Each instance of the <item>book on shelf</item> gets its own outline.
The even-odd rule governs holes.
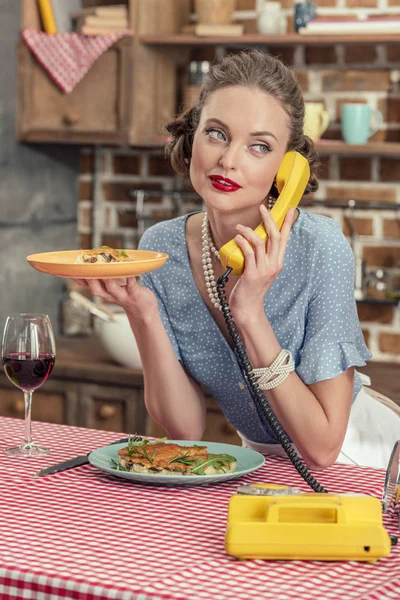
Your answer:
[[[92,26],[100,26],[98,27],[104,26],[109,27],[113,26],[120,27],[120,26],[124,27],[128,27],[128,20],[126,17],[116,18],[106,17],[108,18],[99,17],[96,15],[89,15],[84,17],[84,21],[85,25]]]
[[[204,37],[213,36],[241,36],[244,30],[244,26],[239,24],[226,24],[228,25],[220,24],[199,24],[195,25],[194,32],[195,35]]]
[[[116,17],[124,17],[128,18],[128,10],[126,5],[113,5],[109,6],[102,6],[94,7],[95,14],[98,16],[111,17],[109,18]]]
[[[87,8],[74,13],[75,23],[75,31],[88,35],[98,35],[124,31],[129,29],[128,11],[126,6],[107,6]],[[104,9],[99,12],[100,9]]]
[[[394,15],[388,16],[377,16],[362,18],[341,17],[329,18],[319,17],[308,22],[306,26],[299,29],[299,34],[304,35],[333,34],[333,35],[348,34],[355,34],[359,35],[368,34],[379,34],[400,33],[400,16]]]
[[[85,35],[102,35],[114,33],[118,33],[127,31],[128,27],[120,27],[112,26],[108,27],[104,26],[96,26],[82,25],[79,32]]]

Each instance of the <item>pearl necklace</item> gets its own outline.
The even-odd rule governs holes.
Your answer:
[[[203,218],[202,227],[202,262],[206,288],[209,297],[214,307],[215,307],[222,311],[218,295],[213,266],[211,253],[214,254],[217,259],[220,260],[220,255],[214,244],[212,239],[207,217],[207,213],[205,213]]]
[[[213,242],[206,213],[205,212],[202,223],[202,260],[203,270],[207,292],[210,299],[213,305],[220,310],[222,310],[218,296],[212,260],[211,253],[220,261],[220,254]],[[272,196],[268,196],[267,207],[269,211],[274,206],[276,199]]]

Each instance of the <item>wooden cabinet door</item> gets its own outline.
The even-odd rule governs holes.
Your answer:
[[[20,42],[18,63],[19,67],[18,85],[17,128],[17,136],[19,140],[34,142],[48,141],[78,143],[98,143],[105,142],[126,143],[129,135],[130,84],[132,41],[129,37],[119,41],[106,51],[93,65],[71,93],[66,94],[54,83],[23,42]]]
[[[242,444],[241,440],[237,433],[235,428],[226,420],[217,403],[212,397],[206,397],[206,425],[203,440],[238,445]]]
[[[202,440],[223,443],[227,443],[237,445],[243,444],[235,429],[225,418],[218,406],[215,400],[211,398],[206,398],[206,425]],[[157,438],[161,438],[167,436],[167,432],[148,415],[147,417],[146,435]]]
[[[77,400],[76,385],[49,379],[46,381],[45,385],[34,392],[32,402],[32,420],[64,424],[76,424]],[[0,377],[0,415],[17,418],[24,418],[25,412],[24,399],[23,392],[10,384],[6,378]]]
[[[129,434],[136,434],[140,435],[145,433],[145,428],[146,412],[143,399],[143,390],[138,388],[122,388],[93,384],[82,384],[79,386],[80,404],[80,409],[77,424],[89,428],[125,432]]]

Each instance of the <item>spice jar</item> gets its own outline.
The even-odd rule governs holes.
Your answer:
[[[378,268],[376,271],[370,274],[367,279],[366,286],[367,297],[373,299],[386,299],[388,294],[387,275],[383,269]]]

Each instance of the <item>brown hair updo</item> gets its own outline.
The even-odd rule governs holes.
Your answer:
[[[213,65],[203,84],[197,105],[183,112],[173,121],[166,126],[171,138],[166,148],[167,153],[170,157],[172,166],[177,173],[187,174],[189,170],[189,163],[191,158],[194,135],[200,120],[201,111],[209,95],[218,89],[231,86],[239,86],[258,89],[274,97],[281,105],[289,117],[289,124],[290,132],[287,150],[296,150],[309,160],[311,175],[304,193],[307,194],[316,191],[318,187],[317,170],[319,163],[314,143],[310,138],[303,133],[303,126],[305,109],[303,96],[297,80],[293,72],[278,59],[256,50],[252,50],[226,56],[221,63]],[[278,194],[276,190],[271,190],[274,195]]]

